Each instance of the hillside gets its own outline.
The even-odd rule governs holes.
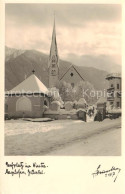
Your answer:
[[[72,54],[69,54],[67,58],[68,58],[68,60],[79,66],[93,67],[97,69],[103,70],[108,72],[111,73],[113,72],[118,73],[118,72],[121,73],[121,57],[118,62],[118,58],[116,61],[114,56],[114,59],[113,57],[108,55],[109,54],[105,55],[96,55],[98,56],[90,55],[82,55],[80,56]]]
[[[10,48],[6,46],[5,49],[5,60],[8,61],[8,60],[16,58],[16,57],[25,52],[25,50],[19,50],[12,48]]]
[[[12,89],[14,87],[21,82],[32,73],[33,68],[35,71],[36,76],[48,87],[48,57],[47,55],[37,51],[33,50],[20,50],[12,49],[12,50],[7,47],[6,49],[6,53],[5,72],[5,89],[8,90]],[[85,80],[86,80],[93,84],[94,88],[99,90],[105,88],[106,86],[105,76],[107,75],[107,72],[102,70],[97,69],[93,67],[75,66]],[[60,68],[59,73],[60,71],[60,77],[64,74],[69,67],[70,67],[71,63],[66,61],[60,60]]]

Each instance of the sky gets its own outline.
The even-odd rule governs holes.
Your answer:
[[[75,63],[80,62],[83,56],[91,56],[95,57],[100,56],[107,56],[114,61],[119,64],[121,63],[121,33],[122,29],[121,18],[121,6],[117,4],[99,4],[35,4],[6,4],[5,20],[6,36],[6,46],[13,48],[20,49],[33,49],[38,50],[49,55],[52,34],[54,15],[55,11],[56,30],[56,34],[58,49],[59,57],[63,59],[75,61]]]

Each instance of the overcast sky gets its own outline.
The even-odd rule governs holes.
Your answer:
[[[105,55],[111,56],[116,62],[120,60],[121,54],[121,5],[108,5],[76,4],[78,5],[57,4],[6,4],[6,45],[13,48],[22,49],[35,49],[43,52],[49,54],[52,33],[53,23],[53,14],[55,10],[56,20],[56,31],[57,37],[58,51],[60,58],[67,59],[71,58],[71,56],[75,56],[79,57],[85,55],[90,55],[94,56]]]

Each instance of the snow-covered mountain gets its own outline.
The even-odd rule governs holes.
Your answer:
[[[5,60],[7,61],[11,59],[15,58],[20,55],[24,53],[26,51],[24,50],[19,50],[12,48],[8,48],[10,47],[5,46]]]
[[[48,87],[48,55],[47,55],[35,50],[21,50],[13,49],[6,47],[6,53],[5,72],[5,89],[8,90],[12,89],[14,87],[21,82],[32,73],[33,68],[35,71],[36,76]],[[84,66],[78,66],[74,65],[77,70],[85,80],[89,81],[94,87],[96,89],[100,90],[106,88],[106,82],[105,78],[106,76],[109,72],[95,68],[94,66],[90,67],[91,66],[85,67],[88,65]],[[71,65],[71,62],[68,62],[60,59],[60,64],[59,68],[60,78],[66,72]]]

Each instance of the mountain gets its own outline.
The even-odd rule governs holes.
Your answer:
[[[48,87],[48,55],[47,55],[35,50],[19,50],[13,49],[6,47],[7,52],[6,50],[5,74],[5,89],[8,90],[12,89],[14,87],[21,82],[32,73],[33,68],[35,71],[36,76]],[[79,73],[81,74],[83,78],[93,84],[94,88],[100,90],[106,88],[106,82],[105,78],[108,73],[108,72],[91,67],[78,66],[74,65]],[[59,68],[60,75],[58,76],[62,77],[62,76],[67,70],[71,65],[71,63],[60,59],[60,70]]]
[[[12,48],[10,48],[6,46],[5,49],[5,60],[8,61],[8,60],[16,58],[16,57],[25,52],[25,50],[19,50]]]

